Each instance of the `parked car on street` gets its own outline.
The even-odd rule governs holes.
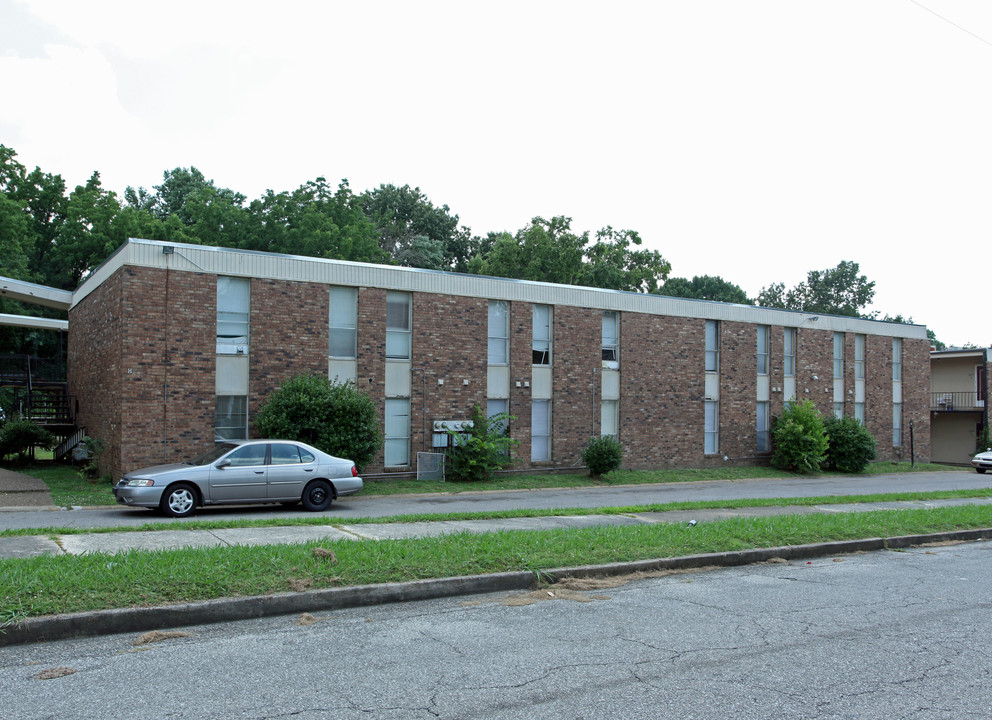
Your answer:
[[[988,448],[985,452],[979,453],[973,456],[971,463],[978,473],[982,474],[988,469],[992,469],[992,448]]]
[[[363,488],[363,481],[352,461],[332,456],[303,443],[285,440],[222,441],[190,462],[148,467],[127,473],[112,489],[117,502],[129,506],[155,508],[172,517],[188,517],[200,506],[216,504],[279,503],[290,505],[300,503],[309,511],[325,511],[336,497],[354,494]]]

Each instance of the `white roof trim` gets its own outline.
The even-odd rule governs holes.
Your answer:
[[[73,295],[73,305],[77,304],[121,267],[125,265],[224,275],[418,292],[636,312],[657,315],[731,321],[919,339],[927,339],[925,326],[801,312],[620,291],[390,266],[138,239],[132,238],[85,280]]]
[[[0,277],[0,295],[14,300],[61,310],[68,310],[72,303],[73,293],[67,291],[5,277]]]
[[[68,321],[55,319],[5,314],[0,314],[0,325],[5,326],[25,327],[37,329],[47,329],[64,331],[68,331]]]

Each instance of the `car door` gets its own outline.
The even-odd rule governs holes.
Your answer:
[[[209,494],[211,502],[257,501],[267,499],[267,444],[242,445],[211,466],[209,480]]]
[[[268,499],[299,499],[307,482],[316,476],[317,461],[312,453],[291,443],[271,443],[270,448],[270,464],[268,468]]]

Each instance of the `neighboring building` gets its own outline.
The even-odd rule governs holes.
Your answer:
[[[931,352],[931,437],[933,462],[968,465],[977,448],[977,440],[988,425],[989,350],[984,348],[974,349],[956,349]]]
[[[768,461],[770,423],[790,400],[811,398],[822,412],[862,418],[877,440],[880,459],[909,458],[911,427],[918,461],[930,459],[929,343],[923,326],[596,289],[132,239],[87,278],[73,295],[69,318],[69,384],[78,401],[77,422],[106,444],[103,469],[116,475],[140,466],[187,459],[217,437],[252,437],[252,416],[282,381],[300,372],[323,373],[353,382],[377,402],[385,434],[384,450],[365,474],[414,472],[418,451],[430,451],[439,438],[434,422],[466,419],[474,405],[513,416],[508,430],[518,442],[516,468],[571,468],[581,465],[580,451],[592,435],[615,435],[625,447],[625,467],[700,466]]]

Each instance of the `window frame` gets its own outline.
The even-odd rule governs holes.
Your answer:
[[[783,339],[783,373],[784,377],[796,377],[796,357],[797,329],[792,327],[785,327]]]
[[[216,279],[216,354],[248,354],[250,347],[251,278],[218,275]],[[231,330],[237,328],[245,330],[243,334],[232,334]],[[222,329],[228,331],[222,334]]]
[[[619,369],[619,312],[615,311],[603,311],[601,327],[601,340],[602,348],[601,353],[602,367],[609,369]],[[608,335],[608,323],[612,323],[612,335]]]
[[[757,374],[763,376],[769,374],[770,368],[770,326],[766,325],[757,325],[756,358]]]
[[[487,308],[487,364],[493,366],[502,366],[509,365],[509,315],[510,309],[509,302],[504,300],[489,300]],[[498,323],[494,323],[494,310],[497,306],[503,308],[503,317],[502,328],[497,327]],[[493,350],[494,344],[502,347],[502,360],[493,361],[494,354]]]
[[[552,329],[553,325],[552,306],[545,304],[532,304],[532,365],[538,367],[552,367],[552,353],[553,349],[552,342],[553,334]],[[538,334],[538,328],[546,329],[546,337]],[[546,322],[538,318],[541,313],[546,314]]]
[[[331,286],[329,290],[328,343],[328,357],[335,359],[357,359],[357,288],[342,286]],[[339,347],[335,347],[335,337],[350,336],[351,354],[336,354],[332,351],[339,349],[348,343],[340,343]],[[335,309],[346,305],[349,309],[348,317],[342,325],[340,315],[335,318]]]

